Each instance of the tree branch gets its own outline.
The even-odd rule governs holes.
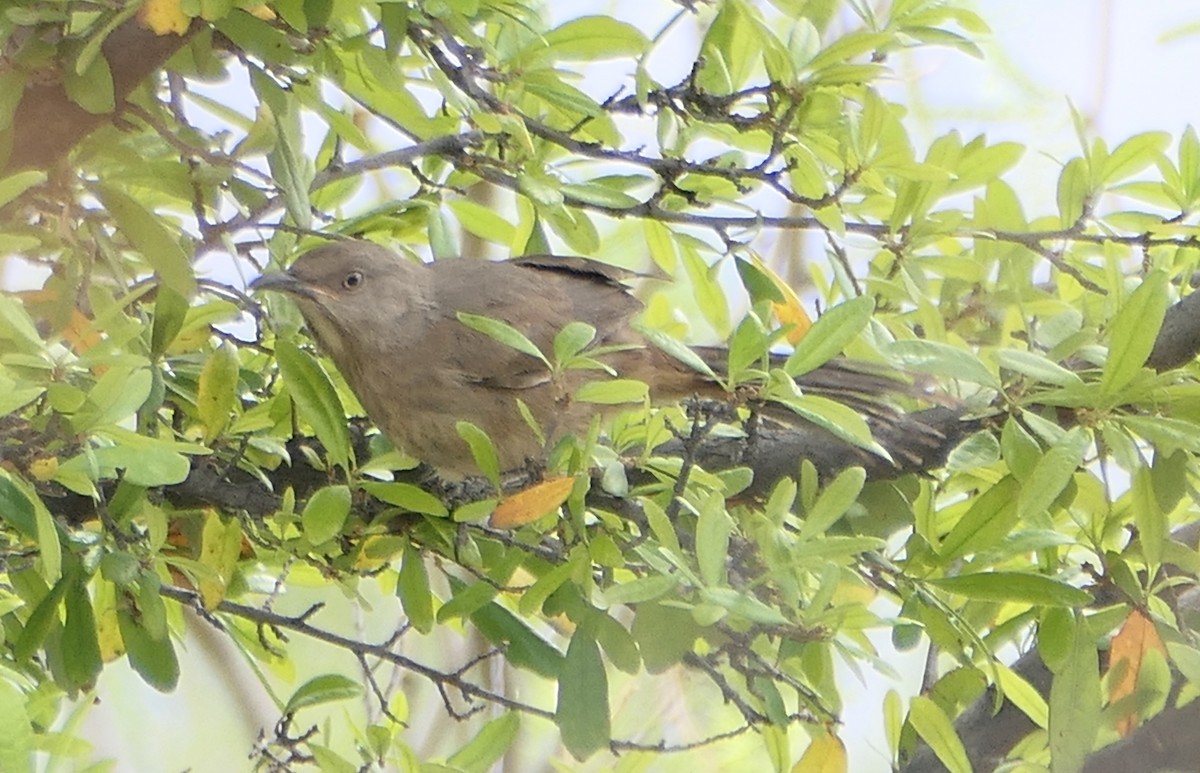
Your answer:
[[[101,54],[107,61],[112,75],[116,108],[114,113],[98,114],[89,113],[69,98],[64,87],[61,72],[40,73],[33,83],[27,85],[14,115],[12,124],[13,150],[4,169],[6,173],[28,168],[48,168],[66,156],[74,146],[99,126],[113,121],[123,108],[123,104],[132,91],[149,76],[158,71],[173,54],[187,44],[191,36],[206,26],[200,19],[195,19],[184,35],[158,35],[140,25],[135,16],[112,30],[101,47]]]

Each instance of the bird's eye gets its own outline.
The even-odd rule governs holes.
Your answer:
[[[345,289],[352,290],[359,288],[364,283],[364,277],[361,271],[352,271],[343,279],[342,284]]]

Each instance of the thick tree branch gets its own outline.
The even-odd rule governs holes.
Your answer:
[[[125,100],[138,85],[155,72],[198,31],[204,26],[200,19],[195,20],[184,35],[158,35],[142,26],[135,18],[131,18],[112,31],[101,46],[101,54],[107,61],[112,74],[116,112],[104,114],[89,113],[68,97],[60,73],[42,73],[35,83],[28,84],[15,112],[12,125],[13,151],[7,163],[6,173],[26,168],[47,168],[58,162],[80,141],[99,126],[111,122],[121,110]]]

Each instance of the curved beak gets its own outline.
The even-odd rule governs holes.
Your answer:
[[[249,283],[248,289],[255,291],[269,290],[303,297],[307,297],[312,294],[307,286],[288,272],[275,272],[261,275]]]

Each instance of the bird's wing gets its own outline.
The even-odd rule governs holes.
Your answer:
[[[429,267],[437,273],[433,284],[437,298],[432,307],[439,309],[439,318],[430,326],[423,347],[443,360],[464,381],[497,389],[524,390],[546,385],[550,380],[550,372],[540,360],[463,324],[458,317],[459,311],[502,321],[528,338],[552,362],[554,338],[569,321],[584,321],[597,329],[596,343],[624,343],[635,339],[628,327],[629,320],[642,306],[619,284],[625,273],[618,269],[580,258],[538,256],[503,262],[456,259],[437,261]]]

